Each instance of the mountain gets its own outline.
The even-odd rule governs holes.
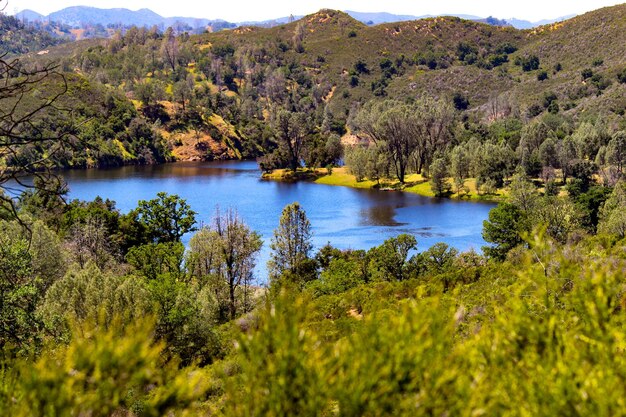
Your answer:
[[[351,16],[355,19],[368,25],[376,25],[384,23],[406,21],[419,19],[420,17],[409,15],[398,15],[384,12],[376,13],[362,12],[350,11],[346,11],[347,14]]]
[[[518,29],[531,29],[536,27],[550,24],[563,21],[571,18],[576,16],[572,14],[572,15],[563,16],[555,19],[546,19],[534,22],[513,18],[505,19],[509,24]]]
[[[47,17],[43,15],[32,10],[26,9],[25,9],[15,15],[15,16],[18,20],[30,22],[35,22],[42,21]]]
[[[305,16],[291,16],[287,16],[279,18],[261,21],[246,21],[237,23],[237,26],[250,26],[270,28],[280,25],[289,23],[300,19]]]
[[[208,26],[219,29],[236,27],[236,25],[220,19],[213,20],[201,18],[183,17],[163,17],[149,9],[145,8],[135,11],[123,8],[103,9],[93,7],[79,6],[74,6],[63,9],[45,16],[29,10],[22,11],[17,15],[20,20],[23,16],[26,20],[33,21],[40,21],[45,19],[61,23],[75,27],[80,27],[99,24],[105,27],[111,25],[116,26],[120,25],[127,26],[150,27],[154,26],[161,27],[173,26],[179,24],[188,26],[193,29],[204,28]]]
[[[133,11],[123,8],[107,9],[103,9],[92,7],[79,6],[69,7],[52,13],[47,17],[51,20],[58,21],[73,26],[81,26],[87,24],[102,24],[103,26],[121,24],[141,26],[150,26],[157,25],[162,22],[163,18],[157,14],[148,9],[141,9],[137,11]]]

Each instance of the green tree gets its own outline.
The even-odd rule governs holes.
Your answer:
[[[623,173],[623,168],[626,161],[626,131],[619,131],[614,134],[612,138],[609,142],[607,148],[607,153],[606,158],[608,162],[616,166],[616,167],[621,177]]]
[[[555,197],[546,196],[541,202],[535,211],[532,215],[531,221],[535,224],[546,226],[546,232],[549,237],[560,243],[565,243],[572,232],[576,230],[580,227],[580,214],[577,208],[569,198]]]
[[[160,243],[171,242],[178,242],[184,234],[196,230],[194,226],[196,222],[195,217],[197,213],[192,210],[185,200],[176,195],[169,195],[164,192],[159,192],[156,199],[148,200],[140,200],[137,208],[133,212],[138,221],[145,225],[147,235],[154,242]]]
[[[622,180],[614,187],[613,191],[602,207],[600,211],[598,228],[598,232],[614,235],[622,238],[626,237],[626,183]]]
[[[469,176],[470,163],[470,159],[468,154],[464,147],[460,146],[456,146],[452,151],[450,155],[450,170],[456,187],[456,191],[459,195],[465,188],[465,178]]]
[[[452,268],[456,259],[459,251],[444,243],[440,242],[430,247],[430,248],[418,255],[424,265],[425,272],[431,274],[441,274]]]
[[[532,214],[539,204],[539,195],[535,186],[528,178],[524,172],[521,170],[514,174],[510,185],[509,202],[514,205],[526,214]]]
[[[305,212],[297,201],[288,205],[283,210],[279,222],[278,228],[274,230],[274,235],[271,241],[270,247],[272,251],[268,265],[270,277],[275,280],[287,274],[293,279],[298,281],[310,279],[310,254],[313,247],[311,226]]]
[[[433,162],[430,168],[430,175],[431,177],[430,182],[431,188],[435,195],[435,196],[440,197],[446,195],[450,190],[450,185],[448,182],[448,167],[445,159],[441,158],[436,158]]]
[[[420,172],[431,163],[436,151],[443,151],[451,139],[451,128],[454,117],[454,110],[448,103],[428,98],[423,98],[410,105],[405,104],[392,100],[386,100],[381,102],[373,101],[366,104],[358,114],[354,121],[358,128],[369,136],[378,146],[380,150],[388,159],[399,181],[403,183],[410,161],[414,160],[416,172]]]
[[[0,221],[0,350],[8,354],[20,352],[25,353],[36,347],[41,339],[42,321],[36,310],[49,287],[64,274],[65,268],[63,254],[57,237],[40,222],[31,223],[29,230],[17,222]]]
[[[346,166],[351,174],[355,176],[357,182],[363,181],[367,175],[366,173],[367,157],[367,148],[360,146],[354,146],[346,149],[345,161]]]
[[[356,125],[373,140],[384,153],[392,165],[398,180],[403,184],[411,154],[415,151],[419,144],[417,134],[417,121],[414,113],[409,106],[394,101],[389,100],[381,102],[371,102],[362,109],[355,120]]]
[[[185,367],[193,363],[201,365],[207,365],[220,355],[221,345],[214,327],[218,324],[213,313],[212,302],[209,298],[211,292],[200,290],[197,286],[188,284],[174,274],[162,273],[155,279],[148,282],[148,287],[157,317],[155,333],[157,339],[165,341],[167,345],[164,351],[165,357],[172,360],[179,357]]]
[[[248,227],[232,209],[222,215],[218,210],[214,218],[212,226],[203,228],[191,238],[187,262],[188,270],[196,277],[201,279],[214,274],[227,288],[227,302],[230,319],[234,319],[238,312],[238,305],[243,305],[245,312],[248,308],[249,286],[253,279],[256,257],[262,246],[262,241],[260,235],[252,231]],[[237,298],[243,286],[243,302]],[[219,283],[215,293],[219,294]]]
[[[571,174],[573,161],[575,161],[577,157],[576,142],[572,136],[568,136],[558,143],[557,149],[557,153],[558,163],[562,171],[563,183],[566,183],[568,178]]]
[[[145,277],[153,281],[163,274],[169,274],[182,279],[183,275],[184,245],[180,242],[165,242],[163,243],[151,243],[144,245],[132,247],[126,255],[126,261]]]
[[[132,276],[120,276],[110,272],[103,272],[91,262],[85,269],[70,269],[65,276],[54,283],[46,293],[45,298],[39,306],[38,311],[42,316],[48,330],[53,335],[62,337],[70,334],[70,323],[77,321],[82,323],[89,320],[98,321],[103,325],[125,326],[145,316],[152,311],[152,301],[144,279]]]
[[[380,180],[388,175],[388,162],[383,154],[377,146],[372,145],[367,148],[366,154],[367,160],[365,168],[365,176],[369,179],[373,181],[377,181],[377,184],[380,185]]]
[[[410,251],[416,249],[417,245],[417,241],[414,236],[406,234],[400,234],[398,236],[388,239],[381,245],[372,249],[367,253],[370,260],[370,266],[373,276],[383,280],[392,281],[396,280],[401,281],[407,278],[407,258]]]
[[[308,134],[307,118],[304,113],[296,112],[291,112],[284,109],[280,109],[272,120],[272,126],[274,130],[279,147],[287,157],[290,169],[295,172],[301,163],[302,153],[304,146],[304,141]]]
[[[489,212],[488,219],[483,222],[483,230],[482,234],[485,241],[493,244],[493,246],[486,246],[482,248],[486,255],[494,259],[503,260],[508,252],[524,242],[521,236],[523,232],[528,231],[526,215],[523,211],[516,206],[510,203],[501,203]]]

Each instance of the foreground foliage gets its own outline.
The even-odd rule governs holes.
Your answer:
[[[418,253],[419,243],[412,235],[398,235],[369,250],[340,250],[327,245],[313,253],[309,219],[297,203],[286,206],[273,239],[269,289],[254,287],[254,264],[262,240],[231,210],[216,212],[214,223],[197,230],[186,251],[180,240],[181,232],[195,229],[194,213],[179,196],[161,195],[123,216],[111,201],[73,202],[66,206],[41,201],[27,193],[20,203],[21,222],[0,220],[0,297],[0,362],[0,413],[19,416],[96,415],[350,416],[421,415],[622,415],[626,375],[624,323],[626,248],[619,225],[624,206],[622,182],[609,193],[581,193],[576,203],[569,197],[540,196],[523,175],[517,176],[508,202],[493,210],[485,226],[485,237],[493,243],[484,256],[472,251],[461,253],[442,242]],[[598,210],[599,235],[583,234],[589,224],[564,222],[545,213],[566,213],[570,204],[589,204],[598,195],[607,200]],[[134,230],[155,230],[141,239],[126,236]],[[79,230],[90,248],[75,244]],[[59,215],[43,215],[41,204]]]

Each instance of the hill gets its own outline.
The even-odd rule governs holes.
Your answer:
[[[455,106],[465,119],[471,118],[477,125],[465,124],[461,136],[489,135],[489,123],[506,116],[516,117],[518,131],[506,133],[519,138],[521,126],[558,113],[558,123],[567,123],[566,132],[571,132],[581,121],[600,118],[613,126],[620,126],[626,105],[625,85],[617,79],[626,66],[622,45],[626,43],[626,4],[598,10],[563,22],[522,31],[509,26],[495,26],[453,17],[441,17],[368,26],[342,11],[323,10],[290,23],[269,28],[247,27],[193,36],[166,34],[135,28],[108,40],[90,40],[51,48],[46,56],[26,55],[23,60],[40,63],[57,58],[65,70],[83,75],[96,85],[123,92],[143,118],[158,125],[159,134],[166,140],[174,156],[184,159],[199,159],[231,157],[253,157],[274,151],[277,146],[273,125],[277,107],[306,115],[314,146],[323,147],[328,133],[343,135],[352,128],[352,120],[358,109],[371,100],[389,98],[412,101],[427,96]],[[309,154],[317,158],[324,153],[319,150]]]
[[[0,13],[0,54],[17,55],[32,52],[37,52],[49,47],[60,44],[68,40],[60,30],[56,27],[48,27],[52,30],[45,30],[35,27],[24,25],[18,18]]]
[[[331,101],[344,112],[352,102],[385,95],[396,97],[425,92],[438,96],[451,96],[458,92],[466,95],[474,108],[483,105],[493,96],[506,93],[515,98],[523,109],[542,100],[544,91],[554,91],[572,114],[606,102],[610,96],[622,96],[622,86],[614,81],[616,75],[626,64],[622,46],[626,40],[625,5],[598,10],[560,23],[543,26],[531,31],[520,31],[510,27],[496,27],[452,17],[432,18],[367,27],[343,12],[324,11],[289,24],[265,30],[249,28],[200,36],[192,39],[197,45],[232,46],[237,50],[271,43],[289,45],[298,27],[304,27],[301,52],[290,48],[278,53],[285,61],[293,61],[332,84],[336,89]],[[582,84],[581,71],[595,64],[596,81]],[[537,68],[527,71],[518,63],[534,55],[540,60]],[[354,66],[360,60],[367,70],[356,72]],[[546,72],[546,80],[537,80],[542,71]],[[591,57],[588,51],[598,51]]]
[[[25,9],[16,14],[15,17],[19,20],[25,22],[31,22],[42,21],[47,17],[33,10]]]

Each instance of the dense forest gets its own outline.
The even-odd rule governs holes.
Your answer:
[[[295,22],[269,29],[249,28],[194,36],[169,30],[132,28],[107,38],[51,46],[46,54],[30,53],[15,59],[0,58],[0,414],[15,416],[134,416],[189,415],[231,416],[538,415],[622,415],[626,375],[624,324],[626,253],[626,118],[626,62],[623,52],[625,5],[595,11],[559,24],[525,32],[447,17],[367,27],[340,12],[324,10]],[[256,157],[263,171],[287,175],[348,175],[356,183],[410,190],[425,184],[435,196],[500,198],[483,226],[484,249],[462,252],[441,242],[425,250],[413,235],[400,234],[369,250],[340,250],[329,244],[319,249],[312,246],[313,227],[298,202],[285,206],[271,240],[267,276],[255,276],[257,256],[264,243],[232,206],[216,210],[210,224],[198,224],[198,215],[181,196],[160,193],[124,214],[111,200],[67,201],[67,189],[54,169]],[[39,41],[18,29],[17,45]]]

